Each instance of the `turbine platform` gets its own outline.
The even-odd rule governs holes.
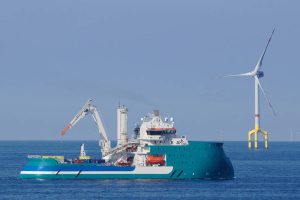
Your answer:
[[[268,149],[269,145],[268,141],[269,137],[269,133],[267,131],[263,130],[259,127],[257,127],[254,129],[249,131],[248,134],[248,148],[251,149],[252,147],[252,135],[254,135],[254,148],[257,149],[258,147],[258,133],[259,133],[263,134],[264,138],[264,141],[265,149]]]

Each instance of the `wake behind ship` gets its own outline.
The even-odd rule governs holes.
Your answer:
[[[100,116],[95,106],[91,104],[90,99],[62,132],[62,136],[79,121],[90,113],[97,125],[101,139],[99,143],[102,155],[102,159],[94,159],[87,155],[85,151],[84,144],[82,144],[79,157],[74,159],[67,159],[63,156],[57,156],[29,155],[27,163],[20,173],[20,178],[43,179],[108,179],[112,178],[121,179],[218,179],[230,179],[234,177],[234,171],[230,160],[225,154],[223,148],[223,143],[215,142],[210,142],[190,141],[184,136],[179,136],[175,127],[173,118],[168,118],[162,119],[158,110],[142,118],[141,121],[134,130],[134,138],[128,141],[127,124],[127,115],[128,109],[124,106],[119,106],[117,110],[117,146],[112,148]]]

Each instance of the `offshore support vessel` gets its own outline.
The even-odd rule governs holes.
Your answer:
[[[127,115],[128,109],[124,106],[119,106],[117,110],[117,143],[116,147],[112,148],[100,116],[95,106],[92,106],[91,98],[73,119],[63,130],[60,135],[63,135],[81,119],[90,113],[97,125],[99,133],[101,137],[99,143],[101,150],[101,159],[94,159],[87,155],[83,144],[82,143],[79,157],[74,159],[67,159],[63,156],[47,155],[29,155],[27,163],[20,173],[20,177],[26,179],[107,179],[115,178],[118,179],[215,179],[230,179],[234,177],[234,171],[230,160],[225,154],[223,148],[223,143],[215,142],[210,142],[190,141],[184,136],[178,136],[174,124],[173,118],[166,118],[162,119],[158,110],[142,118],[134,130],[134,137],[128,141],[127,124]]]

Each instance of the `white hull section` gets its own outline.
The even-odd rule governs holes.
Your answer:
[[[163,166],[156,167],[150,166],[152,167],[134,167],[136,168],[132,171],[80,171],[55,171],[21,171],[20,174],[24,174],[45,175],[68,174],[72,174],[76,175],[79,173],[83,175],[84,174],[108,174],[106,175],[112,174],[125,175],[130,174],[134,175],[135,174],[168,174],[172,172],[173,168],[172,166],[167,166],[163,167]]]

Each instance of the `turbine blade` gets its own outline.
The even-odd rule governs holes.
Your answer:
[[[262,54],[259,60],[258,61],[258,62],[255,67],[254,72],[256,73],[260,68],[262,64],[263,59],[269,44],[272,38],[273,34],[275,30],[275,28],[274,28],[271,34],[271,36],[270,36],[268,41]]]
[[[252,76],[252,73],[250,72],[246,72],[248,73],[239,74],[229,75],[223,76],[226,77],[234,77],[247,76]]]
[[[268,103],[269,106],[272,111],[274,116],[276,116],[275,110],[274,109],[271,103],[271,102],[267,96],[262,86],[261,85],[259,80],[257,76],[254,77],[258,84],[265,98]]]

